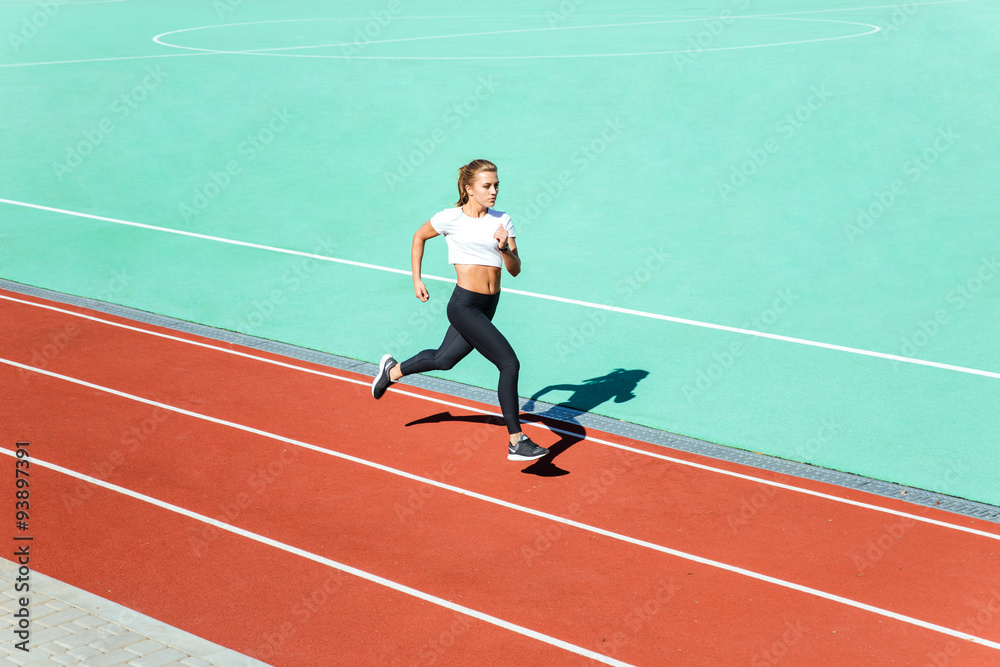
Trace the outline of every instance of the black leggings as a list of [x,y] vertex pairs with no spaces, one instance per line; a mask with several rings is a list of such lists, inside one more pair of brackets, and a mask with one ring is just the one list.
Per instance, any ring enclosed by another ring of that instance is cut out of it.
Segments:
[[425,350],[400,364],[400,371],[405,375],[436,370],[448,370],[475,349],[500,370],[498,390],[499,403],[509,434],[520,432],[518,395],[517,391],[519,364],[516,354],[507,340],[492,322],[499,299],[499,293],[493,295],[477,293],[456,286],[447,307],[447,316],[451,324],[440,347],[435,350]]

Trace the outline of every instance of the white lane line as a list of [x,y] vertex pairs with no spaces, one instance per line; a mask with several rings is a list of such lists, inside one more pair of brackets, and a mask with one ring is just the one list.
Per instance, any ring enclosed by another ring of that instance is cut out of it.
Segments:
[[[206,50],[200,52],[192,53],[139,56],[130,56],[39,62],[0,64],[0,68],[10,68],[55,65],[133,60],[152,58],[163,58],[199,55],[246,54],[250,52]],[[899,5],[880,5],[874,6],[834,9],[815,10],[742,16],[734,16],[734,18],[763,18],[823,13],[847,12],[874,9],[895,8]],[[718,16],[699,17],[699,19],[691,19],[667,15],[641,15],[615,14],[606,16],[596,15],[588,18],[664,18],[694,20],[718,20]],[[432,20],[462,18],[467,20],[468,16],[418,16],[416,17],[396,17],[408,20]],[[917,3],[920,7],[930,5],[952,4],[977,0],[936,0]],[[537,15],[503,15],[483,17],[491,19],[510,18],[541,18]],[[236,26],[254,24],[259,22],[224,24],[217,26],[204,26],[203,28]],[[321,19],[324,20],[367,20],[371,17],[359,17],[357,18]],[[292,19],[272,22],[298,22],[303,19]],[[183,47],[176,45],[170,45],[174,48],[194,49],[194,47]],[[109,2],[125,0],[106,0]],[[198,28],[186,29],[193,30]]]
[[[412,272],[309,253],[220,237],[203,234],[165,227],[95,215],[1,198],[0,203],[100,221],[145,229],[238,246],[310,258],[320,260],[406,275]],[[436,280],[449,280],[433,276],[424,276]]]
[[212,53],[168,53],[168,54],[137,56],[130,56],[97,58],[57,61],[0,64],[0,68],[11,68],[69,64],[92,63],[147,59],[189,57],[213,55]]
[[[901,7],[898,3],[897,4],[843,8],[799,11],[752,15],[754,17],[789,16],[793,16],[806,14],[829,13],[833,13],[879,9],[896,9]],[[934,5],[951,4],[967,2],[973,2],[978,0],[918,0],[913,3],[920,7]]]
[[[1000,535],[880,506],[833,495],[690,461],[605,440],[588,435],[584,440],[617,449],[668,462],[819,498],[905,518],[924,523],[993,539],[1000,540]],[[322,371],[168,334],[108,320],[53,306],[20,299],[0,294],[0,299],[24,305],[43,309],[123,329],[195,346],[280,367],[367,387],[371,382]],[[388,391],[417,399],[484,415],[501,416],[498,412],[420,394],[397,387],[391,387]],[[546,424],[521,419],[522,423],[533,427],[546,428],[552,432],[578,438],[579,434]]]
[[[762,338],[783,342],[887,360],[996,379],[1000,379],[1000,373],[850,347],[688,319],[521,290],[504,288],[505,292],[518,295],[644,318]],[[410,276],[410,271],[321,255],[175,229],[73,211],[13,200],[0,198],[0,203],[161,232],[175,234],[203,240],[314,259],[396,274]],[[423,274],[423,278],[437,281],[455,283],[455,279]]]
[[[56,11],[56,8],[46,6],[43,0],[36,0],[33,2],[6,2],[0,1],[0,7],[23,6],[33,6],[39,9]],[[60,4],[71,4],[75,6],[83,5],[104,4],[110,4],[126,2],[131,0],[60,0]]]
[[[154,42],[164,46],[203,52],[228,54],[324,58],[335,59],[364,58],[363,56],[332,55],[300,56],[280,52],[350,46],[398,43],[511,34],[540,33],[661,25],[676,23],[687,23],[707,20],[703,18],[671,18],[666,20],[557,27],[511,29],[482,32],[411,37],[357,42],[343,42],[258,49],[249,49],[230,51],[178,45],[161,40],[169,35],[231,26],[225,24],[190,28],[160,34],[152,38]],[[558,55],[437,57],[391,56],[373,58],[382,59],[419,60],[544,59],[560,58],[569,59],[604,57],[652,55],[662,55],[684,52],[688,49],[644,52]],[[872,28],[867,32],[841,36],[720,48],[705,48],[701,51],[738,50],[818,42],[864,36],[878,32],[880,28],[871,24],[828,19],[794,19],[771,15],[762,19],[844,24]],[[285,21],[260,21],[239,25],[251,25],[289,22]],[[730,20],[759,18],[754,16],[736,16]],[[312,19],[312,21],[338,21],[341,19]],[[305,23],[311,19],[299,19]]]
[[[269,20],[239,23],[199,26],[162,33],[154,37],[152,41],[158,44],[174,48],[217,53],[248,55],[266,55],[279,51],[326,48],[342,46],[381,44],[485,36],[516,33],[549,32],[571,30],[665,24],[703,20],[698,18],[672,18],[668,20],[662,20],[631,23],[557,27],[508,29],[483,32],[398,38],[358,42],[354,41],[311,45],[225,51],[173,44],[160,40],[164,37],[183,33],[253,25],[281,24],[285,23],[340,22],[351,20],[338,18]],[[401,20],[418,20],[456,18],[448,17],[418,16],[414,17],[396,17]],[[505,17],[507,18],[541,18],[537,16],[519,17]]]
[[[231,525],[164,501],[89,476],[67,468],[32,457],[31,464],[50,469],[63,474],[212,526],[231,533],[332,568],[413,597],[471,617],[501,628],[599,662],[618,667],[632,667],[629,664],[550,636],[433,595],[351,566]],[[4,454],[14,457],[15,453],[2,448]]]
[[[301,22],[306,21],[347,21],[355,19],[335,18],[274,20],[200,26],[161,33],[153,38],[154,42],[168,47],[213,54],[252,55],[269,55],[290,57],[346,59],[350,57],[375,59],[444,60],[546,58],[570,58],[657,55],[687,52],[683,50],[633,53],[549,56],[523,56],[431,57],[425,58],[415,57],[335,56],[313,55],[299,56],[275,52],[362,44],[357,42],[346,42],[329,44],[230,51],[178,45],[163,41],[161,38],[180,33],[252,25]],[[442,35],[364,42],[365,45],[372,44],[475,36],[510,33],[618,27],[718,20],[720,16],[683,17],[664,15],[642,15],[615,14],[587,16],[591,19],[630,18],[662,19],[640,23],[596,25],[509,30],[480,33],[466,33],[455,35]],[[879,26],[857,22],[819,19],[820,22],[840,23],[868,27],[871,31],[847,36],[804,40],[748,46],[706,48],[705,51],[720,51],[781,46],[842,39],[869,35],[881,31]],[[742,15],[732,15],[730,20],[747,19],[780,19],[790,16],[894,8],[898,5],[877,5],[860,7]],[[452,16],[401,16],[398,20],[434,20],[460,18]],[[930,0],[916,3],[920,6],[961,3],[975,0]],[[536,16],[496,16],[487,18],[540,18]],[[808,19],[782,19],[787,20],[812,20]]]
[[516,504],[353,456],[237,423],[184,409],[117,390],[6,359],[0,358],[0,363],[68,382],[194,418],[299,447],[401,477],[416,482],[429,485],[464,496],[623,542],[712,567],[838,603],[960,639],[1000,650],[1000,644],[977,636],[921,620],[837,595],[718,561],[698,556],[650,542]]
[[[178,45],[162,41],[161,38],[171,35],[195,31],[251,25],[312,21],[342,21],[353,20],[335,17],[318,19],[293,19],[249,22],[200,26],[162,33],[154,37],[153,41],[164,46],[208,53],[246,55],[286,55],[273,52],[291,50],[356,45],[361,43],[353,42],[318,45],[234,51],[225,51]],[[682,17],[669,15],[645,15],[613,14],[582,17],[592,19],[631,18],[664,19],[657,21],[629,24],[592,25],[557,28],[510,30],[487,33],[470,33],[458,35],[435,36],[374,41],[366,44],[461,37],[518,32],[526,32],[614,27],[716,20],[721,16]],[[859,7],[741,15],[732,15],[730,19],[762,19],[813,14],[847,12],[898,7],[898,5],[877,5]],[[788,45],[848,38],[872,34],[881,30],[879,26],[858,22],[832,20],[827,22],[866,26],[874,29],[869,32],[848,36],[739,47],[707,48],[706,51],[716,51]],[[651,53],[605,54],[582,56],[573,55],[561,56],[541,56],[564,58],[657,55],[676,53],[686,51],[665,51]],[[951,4],[974,1],[970,0],[918,0],[918,6]],[[464,18],[452,16],[401,16],[398,20],[426,20]],[[456,58],[423,58],[389,57],[384,59],[442,60],[465,59],[496,59],[496,57]],[[482,18],[540,18],[536,16],[508,15]],[[312,58],[345,58],[349,56],[289,56]]]
[[[553,59],[568,60],[594,58],[632,57],[665,55],[690,52],[689,48],[672,50],[616,53],[495,56],[371,56],[353,54],[331,55],[319,55],[278,53],[273,50],[217,50],[177,45],[160,40],[165,35],[224,26],[203,26],[156,35],[152,40],[164,46],[206,53],[254,56],[336,60],[357,59],[428,61],[509,60],[532,60]],[[706,47],[700,52],[743,50],[840,40],[866,36],[879,32],[881,28],[872,24],[829,19],[802,19],[773,17],[773,20],[806,21],[829,23],[838,23],[869,28],[868,32],[859,32],[848,35],[781,42],[728,47]],[[468,37],[475,36],[481,33],[436,36],[386,41],[404,41]],[[501,31],[503,32],[532,32],[536,30],[550,31],[554,28]],[[325,46],[343,46],[362,43],[325,44]],[[613,26],[584,26],[588,28],[617,27]],[[301,48],[322,48],[319,46],[309,46]],[[261,21],[262,25],[272,21]],[[733,17],[750,19],[754,17]],[[666,23],[672,21],[651,23]]]

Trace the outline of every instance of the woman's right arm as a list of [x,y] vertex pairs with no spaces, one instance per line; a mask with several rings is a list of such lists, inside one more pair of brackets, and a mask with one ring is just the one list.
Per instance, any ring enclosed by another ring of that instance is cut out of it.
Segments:
[[412,274],[415,292],[415,296],[423,302],[427,301],[429,297],[426,287],[421,278],[421,267],[425,242],[429,239],[439,235],[428,220],[416,232],[413,237],[411,255]]

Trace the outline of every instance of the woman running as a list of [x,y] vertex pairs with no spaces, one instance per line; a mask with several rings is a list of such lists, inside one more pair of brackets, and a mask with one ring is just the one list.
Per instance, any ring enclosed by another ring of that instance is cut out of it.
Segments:
[[383,356],[372,386],[373,398],[380,399],[389,385],[406,375],[436,370],[448,370],[475,349],[499,369],[498,398],[509,435],[508,459],[519,461],[535,460],[550,453],[523,434],[519,421],[518,384],[519,362],[510,344],[492,322],[499,298],[502,266],[513,276],[520,274],[521,262],[517,251],[513,226],[508,214],[492,209],[499,191],[497,167],[487,160],[476,160],[460,168],[458,182],[459,200],[455,207],[439,212],[421,226],[414,235],[411,254],[412,272],[415,296],[423,302],[428,301],[429,295],[420,274],[425,241],[442,233],[448,246],[450,264],[454,265],[458,282],[446,309],[450,326],[439,349],[425,350],[399,364],[389,353]]

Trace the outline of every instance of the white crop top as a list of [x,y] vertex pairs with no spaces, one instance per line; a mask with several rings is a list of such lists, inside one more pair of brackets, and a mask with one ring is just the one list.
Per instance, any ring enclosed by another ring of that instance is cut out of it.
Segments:
[[480,218],[474,218],[465,214],[460,206],[444,210],[434,215],[430,221],[433,228],[445,237],[448,247],[450,264],[466,264],[492,266],[498,268],[502,267],[502,255],[493,236],[495,230],[502,225],[507,231],[510,238],[516,237],[510,217],[506,213],[489,209],[486,215]]

